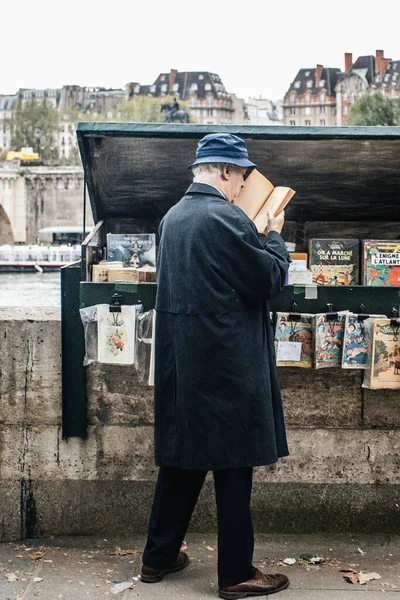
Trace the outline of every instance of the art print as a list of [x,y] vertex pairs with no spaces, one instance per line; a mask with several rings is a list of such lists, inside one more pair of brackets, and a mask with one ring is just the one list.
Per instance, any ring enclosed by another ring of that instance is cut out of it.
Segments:
[[134,306],[121,306],[121,312],[110,312],[110,308],[107,304],[98,308],[98,361],[103,363],[116,364],[133,364],[134,360],[136,311]]

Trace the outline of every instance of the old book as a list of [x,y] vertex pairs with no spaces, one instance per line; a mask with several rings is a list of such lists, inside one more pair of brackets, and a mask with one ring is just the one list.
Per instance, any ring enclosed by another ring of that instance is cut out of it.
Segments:
[[314,238],[309,240],[309,267],[313,276],[313,282],[319,285],[330,286],[359,285],[359,264],[360,260],[359,253],[359,240],[353,239],[337,239]]
[[289,202],[295,193],[295,191],[289,187],[283,186],[274,186],[265,176],[256,169],[254,169],[245,181],[244,185],[235,201],[235,205],[239,206],[255,224],[259,233],[265,233],[268,223],[269,216],[278,216]]
[[370,358],[369,356],[368,327],[372,317],[376,317],[385,318],[385,315],[367,315],[347,314],[345,318],[342,361],[342,368],[349,369],[366,369]]
[[275,346],[277,361],[277,366],[289,366],[307,368],[313,367],[313,314],[302,314],[277,312],[276,317],[275,340]]
[[342,362],[342,355],[345,319],[345,313],[326,313],[314,315],[314,365],[316,369],[336,367],[340,367]]
[[122,261],[124,267],[129,267],[140,268],[146,266],[156,267],[156,235],[152,233],[140,234],[117,234],[107,233],[107,259],[110,261]]
[[108,282],[125,281],[150,282],[156,282],[156,272],[155,268],[151,267],[139,269],[131,267],[124,267],[126,268],[114,269],[108,272]]
[[92,282],[108,282],[108,276],[109,270],[116,269],[123,269],[123,263],[118,261],[112,262],[102,261],[101,263],[92,265]]
[[363,240],[362,245],[362,279],[363,285],[369,286],[384,287],[400,286],[400,240]]
[[371,366],[365,371],[366,378],[362,386],[374,389],[400,389],[400,320],[390,319],[374,319],[372,326],[372,335]]

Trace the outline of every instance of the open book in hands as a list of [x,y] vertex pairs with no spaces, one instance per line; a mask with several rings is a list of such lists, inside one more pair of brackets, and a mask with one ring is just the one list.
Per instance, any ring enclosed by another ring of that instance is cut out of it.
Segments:
[[281,186],[274,187],[272,183],[262,174],[258,170],[254,169],[245,181],[244,185],[234,203],[242,209],[255,224],[259,233],[266,233],[268,222],[270,216],[278,216],[288,203],[295,193],[295,191],[289,187]]

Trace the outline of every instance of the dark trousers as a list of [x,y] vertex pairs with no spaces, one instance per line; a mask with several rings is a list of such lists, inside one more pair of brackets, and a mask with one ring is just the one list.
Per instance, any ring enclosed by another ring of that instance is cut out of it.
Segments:
[[[218,587],[228,587],[252,578],[254,573],[252,562],[254,543],[254,538],[250,507],[253,468],[230,469],[214,471],[214,479],[217,509],[218,535]],[[185,470],[165,467],[160,467],[149,525],[148,538],[143,557],[143,563],[147,566],[159,569],[167,566],[177,558],[196,503],[206,476],[206,471]]]

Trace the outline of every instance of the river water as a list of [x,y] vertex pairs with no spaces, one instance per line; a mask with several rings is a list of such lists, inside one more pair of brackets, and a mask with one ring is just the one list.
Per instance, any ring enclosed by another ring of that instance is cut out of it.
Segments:
[[0,307],[60,307],[60,271],[55,272],[31,273],[0,273]]

